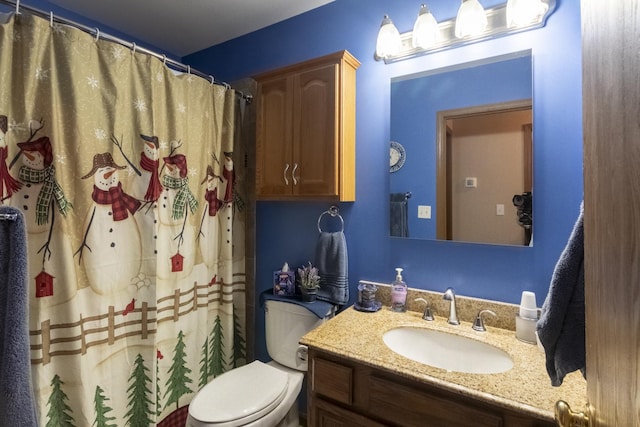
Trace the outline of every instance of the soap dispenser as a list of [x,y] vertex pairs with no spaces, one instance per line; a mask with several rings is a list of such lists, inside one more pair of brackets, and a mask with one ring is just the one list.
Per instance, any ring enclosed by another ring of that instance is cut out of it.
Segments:
[[396,277],[391,286],[391,297],[392,301],[391,310],[398,312],[402,312],[406,311],[407,285],[403,280],[402,275],[403,268],[396,268]]

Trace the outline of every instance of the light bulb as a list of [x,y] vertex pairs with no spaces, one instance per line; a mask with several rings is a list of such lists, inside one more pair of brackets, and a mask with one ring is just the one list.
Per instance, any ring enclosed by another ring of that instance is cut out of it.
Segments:
[[413,28],[412,39],[412,46],[415,48],[427,48],[438,42],[440,34],[440,30],[437,22],[424,3],[421,7]]
[[395,55],[400,51],[401,43],[400,35],[398,31],[391,20],[388,15],[385,15],[381,24],[376,43],[376,54],[379,58],[383,58]]
[[479,35],[483,33],[487,26],[487,19],[485,11],[481,4],[476,0],[463,0],[457,15],[455,27],[455,34],[457,38],[471,37]]
[[540,22],[542,18],[548,10],[549,5],[541,0],[508,0],[506,9],[507,25],[509,27],[518,27],[537,22]]

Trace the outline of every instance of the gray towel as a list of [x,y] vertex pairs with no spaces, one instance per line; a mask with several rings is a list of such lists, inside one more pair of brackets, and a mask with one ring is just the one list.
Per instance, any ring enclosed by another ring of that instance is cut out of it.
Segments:
[[545,350],[547,371],[553,386],[560,386],[566,374],[580,369],[586,379],[585,332],[584,264],[583,204],[579,215],[566,246],[561,255],[554,270],[549,290],[542,308],[542,314],[537,326],[538,335]]
[[318,268],[320,277],[320,286],[317,296],[318,299],[334,303],[340,305],[345,305],[349,299],[348,268],[348,260],[346,240],[343,232],[320,232],[316,246],[315,257],[315,266]]
[[0,220],[0,397],[0,426],[17,426],[26,427],[37,426],[36,407],[31,380],[28,318],[28,273],[26,235],[24,219],[21,211],[7,206],[0,206],[0,214],[17,214],[16,220]]

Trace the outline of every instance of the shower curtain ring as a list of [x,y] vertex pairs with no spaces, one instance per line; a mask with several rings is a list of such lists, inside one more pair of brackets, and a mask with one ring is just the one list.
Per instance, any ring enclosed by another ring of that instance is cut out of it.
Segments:
[[95,41],[98,42],[100,37],[100,31],[98,27],[95,28],[96,36]]
[[215,81],[214,77],[211,75],[209,75],[209,76],[211,83],[209,84],[213,85]]
[[53,28],[54,24],[54,14],[51,10],[50,12],[50,28]]
[[164,65],[166,65],[166,63],[167,59],[166,54],[162,54],[163,62]]
[[132,54],[135,54],[137,47],[136,43],[134,41],[132,44]]
[[16,15],[20,15],[21,13],[19,9],[20,9],[20,0],[17,0],[16,3]]
[[191,74],[191,69],[190,65],[187,65],[187,73],[190,74]]

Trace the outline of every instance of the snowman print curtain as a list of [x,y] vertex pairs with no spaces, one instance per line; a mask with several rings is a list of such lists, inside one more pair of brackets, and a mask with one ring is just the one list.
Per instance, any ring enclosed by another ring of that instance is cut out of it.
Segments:
[[23,13],[0,25],[0,203],[20,208],[25,215],[29,263],[29,315],[32,376],[40,425],[105,426],[154,425],[183,416],[193,394],[214,377],[245,362],[244,251],[238,237],[242,234],[241,194],[233,188],[238,171],[233,159],[237,98],[234,91],[188,74],[176,75],[160,60],[72,28]]

